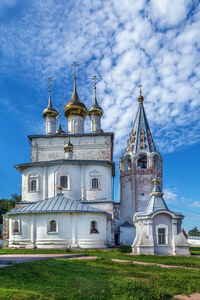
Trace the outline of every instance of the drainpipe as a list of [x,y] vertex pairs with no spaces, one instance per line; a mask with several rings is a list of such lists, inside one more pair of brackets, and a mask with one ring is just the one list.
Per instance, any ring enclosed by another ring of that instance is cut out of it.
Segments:
[[64,161],[62,161],[62,163],[58,166],[54,172],[54,198],[56,196],[56,192],[55,181],[55,174],[58,169],[63,165]]

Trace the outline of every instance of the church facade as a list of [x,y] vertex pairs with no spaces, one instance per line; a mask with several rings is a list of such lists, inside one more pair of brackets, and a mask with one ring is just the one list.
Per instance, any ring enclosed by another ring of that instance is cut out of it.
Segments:
[[[128,139],[124,153],[120,159],[120,176],[119,180],[120,196],[119,202],[113,203],[113,179],[115,175],[115,166],[113,158],[114,132],[103,132],[101,128],[101,118],[103,114],[103,110],[98,103],[96,95],[96,80],[94,84],[94,100],[92,105],[88,110],[83,102],[79,99],[76,86],[76,71],[74,77],[74,90],[71,98],[64,108],[64,112],[67,122],[68,134],[62,130],[59,114],[53,106],[51,98],[51,82],[49,86],[49,100],[47,108],[43,111],[46,127],[46,134],[28,136],[31,146],[31,162],[17,165],[16,169],[22,174],[22,201],[6,215],[9,221],[8,246],[13,247],[40,248],[102,248],[118,244],[131,245],[134,240],[138,240],[137,214],[146,211],[154,184],[152,179],[156,178],[159,182],[160,189],[162,189],[162,157],[156,149],[144,109],[141,88],[138,100],[139,104],[133,128]],[[85,133],[84,125],[87,114],[90,119],[90,133]],[[56,120],[59,116],[58,128],[56,128]]]

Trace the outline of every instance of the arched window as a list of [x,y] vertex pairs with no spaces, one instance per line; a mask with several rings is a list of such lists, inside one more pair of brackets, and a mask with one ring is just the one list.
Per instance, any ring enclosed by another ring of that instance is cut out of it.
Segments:
[[99,187],[99,183],[98,178],[92,178],[92,189],[98,189]]
[[18,221],[14,221],[13,226],[13,233],[15,234],[19,233],[19,222]]
[[131,170],[132,166],[132,162],[131,157],[132,156],[128,155],[124,158],[124,171]]
[[138,158],[137,165],[138,168],[142,169],[146,169],[147,167],[147,156],[144,154],[140,154]]
[[66,176],[60,176],[60,186],[63,188],[68,188],[68,177]]
[[57,225],[56,227],[56,221],[55,220],[51,220],[50,223],[50,224],[49,228],[50,226],[49,231],[52,232],[56,232],[57,227],[56,229]]
[[35,179],[32,179],[30,182],[30,190],[32,191],[36,191],[37,189],[37,183]]
[[160,160],[158,155],[154,155],[153,160],[153,166],[155,170],[156,171],[160,171],[161,165]]
[[39,175],[37,173],[33,173],[29,175],[28,180],[28,186],[29,192],[38,192],[39,188]]
[[91,223],[90,232],[91,233],[98,233],[97,224],[97,222],[93,220]]

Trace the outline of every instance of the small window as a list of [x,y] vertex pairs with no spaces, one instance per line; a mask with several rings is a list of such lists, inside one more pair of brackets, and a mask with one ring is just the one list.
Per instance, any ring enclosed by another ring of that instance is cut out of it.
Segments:
[[19,232],[19,222],[18,221],[14,221],[13,226],[13,232],[14,234],[18,234]]
[[158,244],[163,245],[161,244],[166,244],[166,229],[164,228],[158,228]]
[[52,232],[56,232],[57,230],[56,221],[55,220],[51,220],[50,222],[50,226],[49,231]]
[[39,175],[34,173],[33,173],[29,175],[28,180],[28,188],[29,192],[38,192],[39,188]]
[[37,184],[36,180],[31,180],[30,183],[30,190],[32,191],[36,191],[37,189]]
[[99,187],[99,183],[98,178],[93,178],[92,181],[92,189],[98,189]]
[[68,188],[68,177],[66,176],[61,176],[60,179],[60,186],[63,188]]
[[125,156],[124,161],[124,171],[131,170],[132,166],[132,162],[131,157],[129,154]]
[[97,227],[97,222],[96,221],[92,221],[91,224],[90,233],[99,233]]

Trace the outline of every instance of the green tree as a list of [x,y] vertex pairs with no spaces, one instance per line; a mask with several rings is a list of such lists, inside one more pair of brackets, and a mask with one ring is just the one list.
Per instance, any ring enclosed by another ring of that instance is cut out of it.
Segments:
[[196,225],[194,228],[188,231],[188,235],[191,236],[200,236],[200,232],[197,228]]
[[0,199],[0,223],[1,225],[3,221],[3,217],[2,215],[6,213],[10,210],[15,207],[15,204],[21,201],[21,196],[16,194],[12,194],[11,197],[11,199]]

